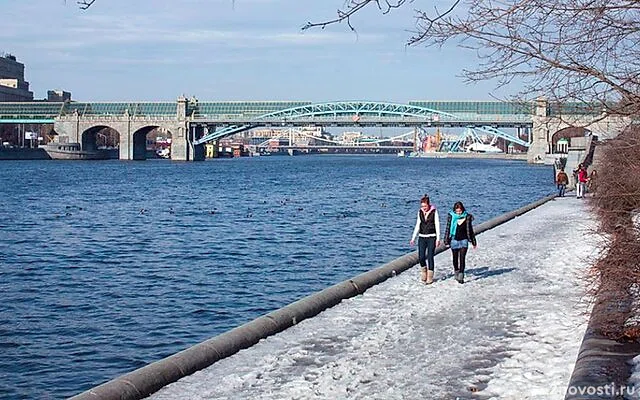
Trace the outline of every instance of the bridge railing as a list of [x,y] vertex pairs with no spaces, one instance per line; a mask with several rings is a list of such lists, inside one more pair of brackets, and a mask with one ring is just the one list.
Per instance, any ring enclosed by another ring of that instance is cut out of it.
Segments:
[[353,116],[313,116],[298,118],[251,118],[220,116],[211,116],[205,118],[201,117],[190,119],[195,122],[214,122],[232,124],[253,124],[257,125],[270,124],[306,123],[341,122],[355,125],[366,122],[373,123],[377,122],[382,123],[388,123],[401,122],[419,124],[433,123],[470,124],[500,124],[531,125],[532,119],[516,118],[512,119],[500,118],[479,117],[459,118],[444,117],[436,118],[402,117],[386,117],[358,116],[357,120],[353,120]]
[[[151,122],[158,121],[175,121],[177,117],[163,116],[139,116],[117,115],[91,115],[89,116],[83,116],[79,117],[84,121],[91,122],[102,122],[123,121],[147,121]],[[71,120],[75,120],[79,116],[72,114],[67,114],[55,119],[63,121]]]

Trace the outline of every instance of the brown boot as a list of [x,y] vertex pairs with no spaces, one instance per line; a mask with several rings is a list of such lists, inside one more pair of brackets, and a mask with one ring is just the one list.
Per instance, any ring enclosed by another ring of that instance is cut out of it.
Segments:
[[427,269],[423,267],[421,267],[420,272],[420,279],[423,283],[427,281]]
[[427,275],[425,283],[428,284],[429,284],[433,283],[434,277],[434,271],[428,270],[427,273]]

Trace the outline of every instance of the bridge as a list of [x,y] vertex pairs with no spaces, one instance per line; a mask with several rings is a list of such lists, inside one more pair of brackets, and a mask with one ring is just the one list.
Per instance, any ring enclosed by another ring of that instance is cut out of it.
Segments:
[[[490,101],[411,101],[406,104],[365,101],[345,101],[318,103],[299,101],[223,101],[209,102],[181,97],[175,102],[38,102],[0,103],[0,124],[52,124],[60,139],[81,144],[81,149],[95,149],[97,133],[109,127],[119,133],[119,158],[125,160],[145,159],[146,155],[146,135],[157,128],[170,132],[172,138],[171,159],[190,161],[204,159],[204,144],[259,127],[332,126],[357,127],[442,127],[477,128],[488,131],[509,142],[518,144],[528,149],[530,161],[537,161],[549,151],[552,136],[557,131],[575,124],[588,124],[602,116],[598,111],[577,105],[556,106],[543,100],[525,103]],[[607,134],[603,130],[612,130],[615,121],[607,120],[607,125],[596,129],[597,134]],[[503,128],[514,128],[519,132],[515,135],[504,132]],[[523,141],[521,133],[526,133],[529,139]]]

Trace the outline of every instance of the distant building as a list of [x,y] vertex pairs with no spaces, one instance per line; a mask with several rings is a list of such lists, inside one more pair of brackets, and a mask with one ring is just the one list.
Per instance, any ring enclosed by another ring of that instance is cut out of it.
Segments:
[[66,102],[71,101],[71,94],[72,93],[61,90],[51,90],[47,91],[47,101],[52,102]]
[[0,102],[10,102],[33,101],[33,93],[29,89],[29,83],[24,80],[24,64],[17,62],[16,57],[10,54],[4,54],[0,53]]

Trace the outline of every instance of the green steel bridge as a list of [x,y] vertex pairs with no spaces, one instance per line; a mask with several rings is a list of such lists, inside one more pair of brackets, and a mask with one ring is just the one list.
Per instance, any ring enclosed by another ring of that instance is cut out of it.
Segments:
[[[121,159],[135,159],[142,150],[145,135],[152,129],[159,127],[178,133],[176,138],[184,142],[179,146],[183,154],[179,156],[188,158],[197,152],[200,145],[258,127],[333,126],[376,127],[450,127],[483,129],[510,142],[527,147],[532,143],[520,138],[521,129],[530,130],[534,128],[535,116],[541,113],[540,105],[536,102],[465,101],[410,101],[406,104],[385,102],[359,101],[342,101],[319,103],[304,101],[199,101],[195,99],[180,98],[173,102],[29,102],[0,103],[0,124],[54,124],[57,133],[70,137],[71,141],[88,145],[99,128],[111,127],[121,134]],[[547,117],[574,115],[598,115],[598,110],[575,104],[561,105],[544,102],[543,113]],[[505,133],[502,128],[518,128],[518,134]],[[176,145],[175,141],[171,151],[178,151]]]
[[[395,118],[388,118],[390,114],[395,114],[397,123],[402,123],[402,117],[423,117],[428,114],[438,115],[434,122],[457,124],[483,124],[505,126],[531,125],[536,105],[532,102],[523,103],[492,101],[410,101],[406,104],[362,101],[349,101],[318,103],[303,101],[189,101],[187,113],[192,120],[197,121],[230,124],[248,123],[257,120],[267,121],[289,117],[299,118],[301,113],[311,116],[328,115],[345,111],[351,113],[365,112],[369,115],[377,115],[388,117],[382,122],[393,123]],[[0,102],[0,123],[53,123],[57,117],[76,113],[82,117],[105,117],[126,115],[141,117],[175,117],[178,111],[176,102],[43,102]],[[567,105],[563,107],[550,105],[548,115],[594,114],[593,110],[575,105]]]
[[[190,102],[186,113],[195,121],[229,124],[249,123],[256,119],[269,120],[295,116],[293,110],[305,109],[306,115],[311,115],[314,109],[321,110],[325,114],[346,111],[353,115],[363,105],[367,105],[365,111],[382,115],[391,112],[397,115],[396,122],[400,123],[402,115],[420,117],[426,115],[420,111],[427,111],[441,116],[442,122],[458,123],[465,122],[511,124],[511,125],[530,124],[533,106],[513,103],[460,101],[461,102],[433,101],[413,101],[406,104],[399,104],[379,102],[355,102],[315,103],[299,101],[226,101],[222,102]],[[15,103],[0,103],[0,123],[53,123],[57,117],[76,113],[83,117],[91,117],[100,116],[104,117],[122,115],[154,117],[175,117],[177,113],[177,102],[71,102],[67,103],[47,102],[17,102]],[[393,119],[386,118],[385,123],[394,123]]]

